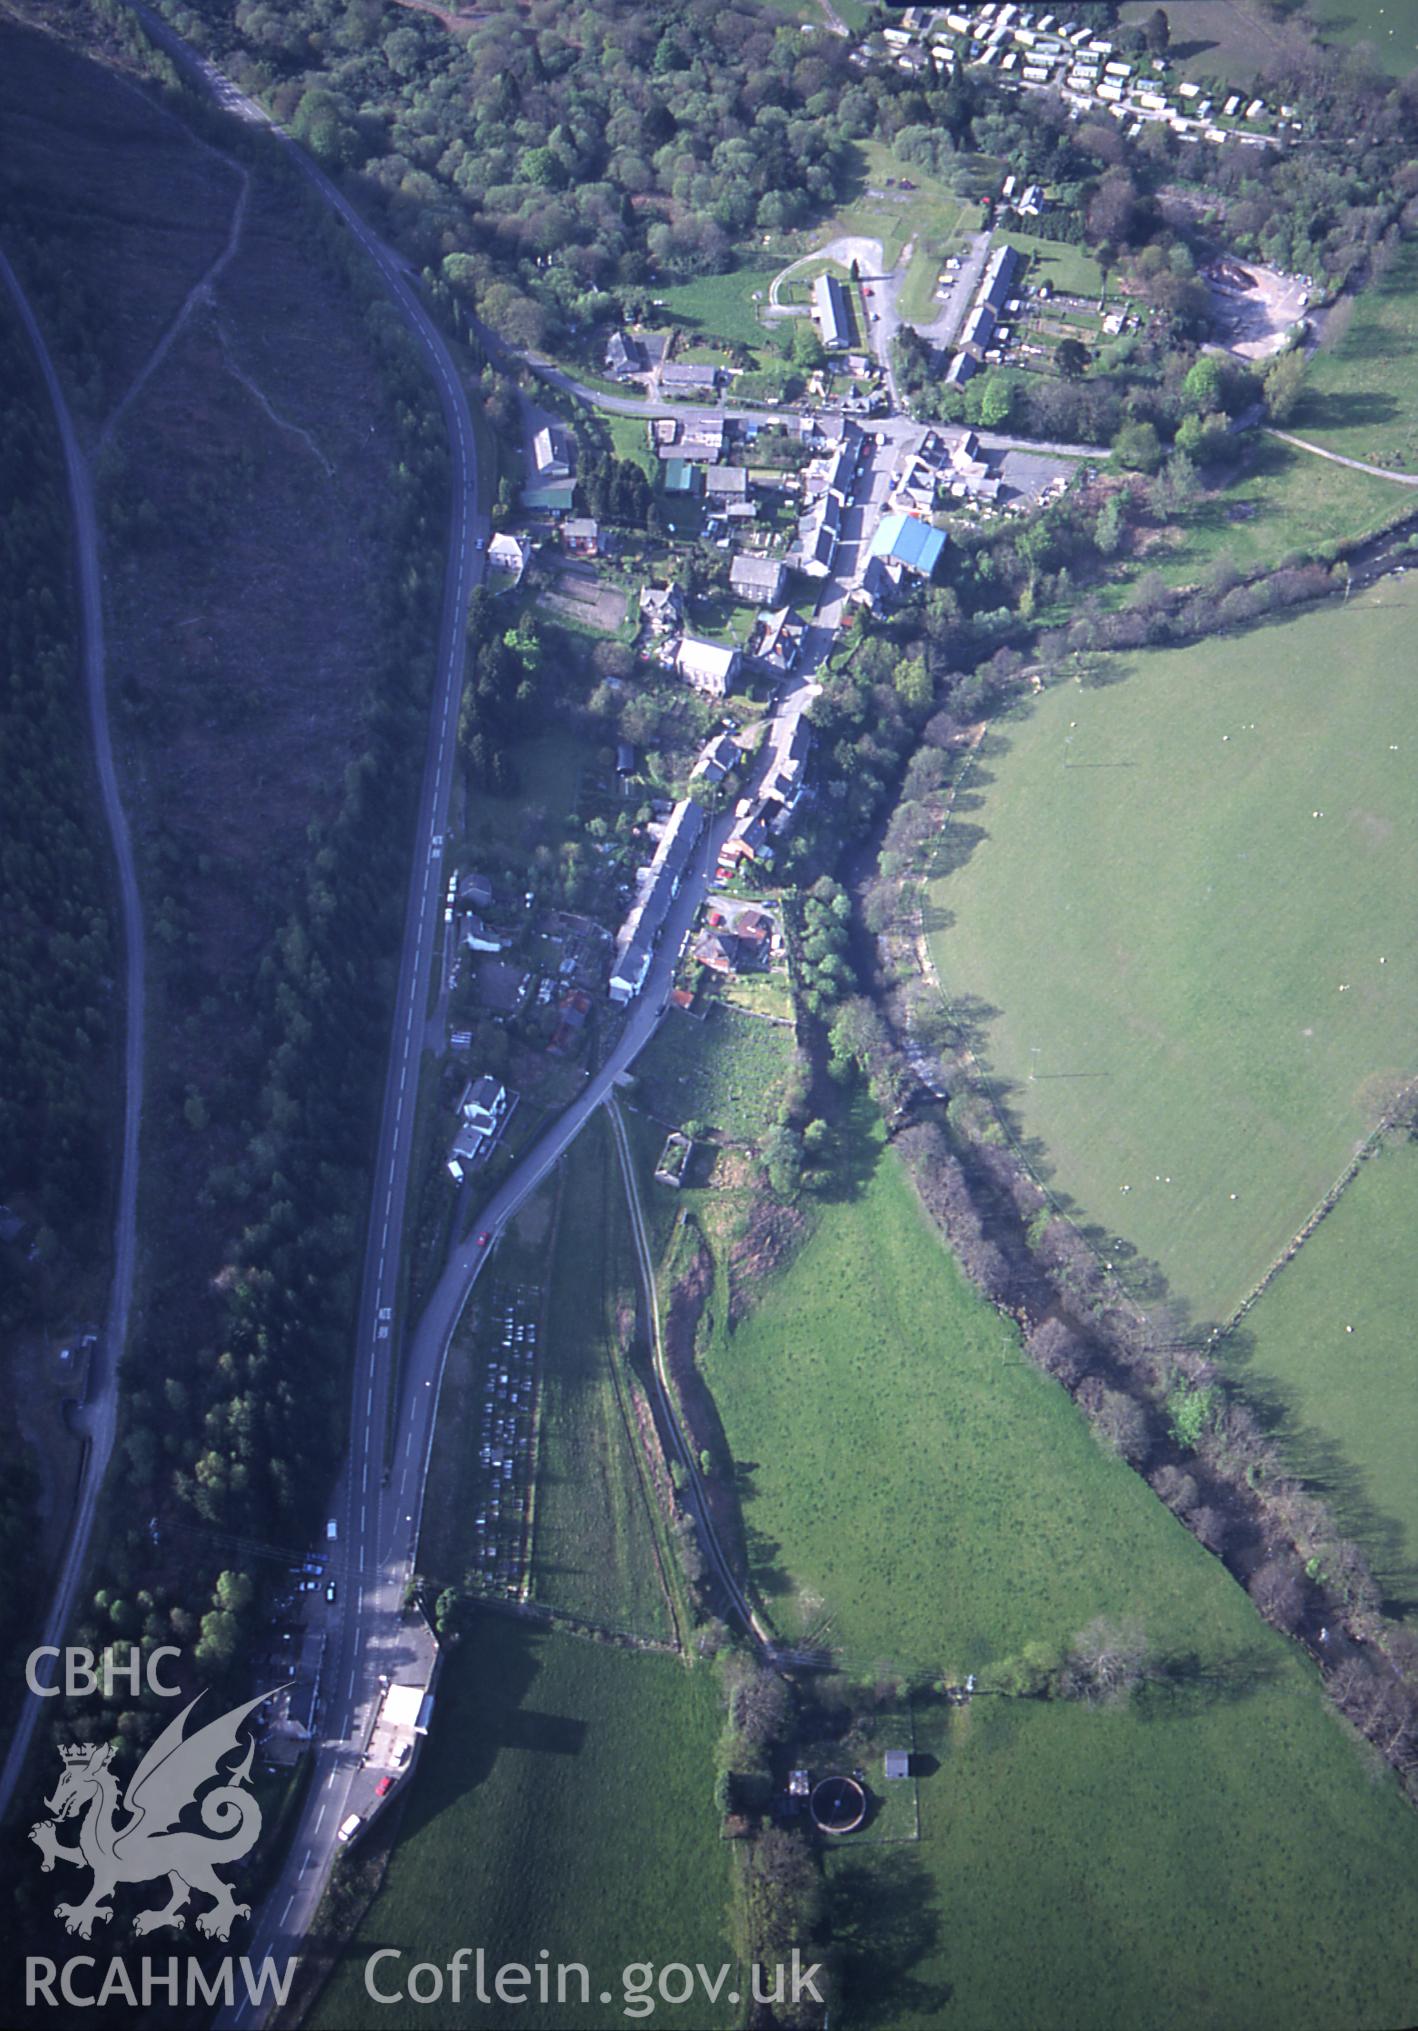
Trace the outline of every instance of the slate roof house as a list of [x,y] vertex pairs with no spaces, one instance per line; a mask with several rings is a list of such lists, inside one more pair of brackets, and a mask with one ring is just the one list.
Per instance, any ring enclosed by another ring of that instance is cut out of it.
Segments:
[[605,365],[608,372],[618,379],[624,380],[646,372],[649,365],[645,350],[639,341],[626,332],[618,330],[612,334],[606,348]]
[[712,697],[727,696],[740,667],[743,652],[737,647],[712,643],[685,635],[676,651],[675,662],[677,673],[695,688]]
[[824,271],[813,284],[813,314],[823,346],[829,351],[845,351],[850,344],[851,320],[847,296],[840,279]]
[[670,633],[682,626],[685,614],[684,593],[677,583],[672,581],[663,587],[651,584],[642,588],[639,595],[639,611],[642,621],[656,634]]
[[765,607],[774,607],[781,600],[786,576],[785,567],[780,559],[738,552],[732,559],[730,569],[730,585],[732,590]]

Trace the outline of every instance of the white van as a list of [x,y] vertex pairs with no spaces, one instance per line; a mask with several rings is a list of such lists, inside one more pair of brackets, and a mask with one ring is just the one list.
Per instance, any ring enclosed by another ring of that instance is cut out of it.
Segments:
[[338,1534],[337,1527],[337,1520],[332,1518],[327,1521],[326,1530],[326,1535],[327,1541],[332,1542],[337,1541]]
[[339,1827],[337,1837],[339,1843],[346,1844],[353,1838],[362,1825],[362,1817],[358,1814],[350,1814]]

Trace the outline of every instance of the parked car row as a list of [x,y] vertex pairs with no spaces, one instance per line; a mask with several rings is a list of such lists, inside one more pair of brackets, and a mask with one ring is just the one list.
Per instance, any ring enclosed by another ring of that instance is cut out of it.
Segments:
[[533,1475],[534,1394],[537,1330],[528,1293],[494,1289],[491,1311],[493,1353],[486,1361],[480,1415],[479,1460],[483,1490],[473,1521],[476,1571],[486,1591],[519,1595],[525,1578],[525,1522]]

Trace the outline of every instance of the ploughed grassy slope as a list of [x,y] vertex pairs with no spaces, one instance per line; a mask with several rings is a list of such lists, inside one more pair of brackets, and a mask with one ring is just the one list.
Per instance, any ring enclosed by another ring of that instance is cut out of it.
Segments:
[[1121,1266],[1134,1250],[1159,1267],[1172,1298],[1201,1318],[1227,1316],[1303,1222],[1418,1065],[1411,1013],[1418,987],[1418,938],[1406,900],[1418,875],[1418,689],[1410,648],[1418,596],[1391,579],[1373,592],[1249,632],[1109,664],[1098,688],[1059,687],[1024,716],[992,728],[944,841],[944,872],[930,886],[928,924],[939,976],[1040,1175]]
[[[1025,1363],[1015,1332],[973,1293],[924,1217],[900,1165],[863,1121],[851,1195],[823,1208],[815,1232],[731,1336],[718,1327],[704,1361],[736,1468],[755,1581],[778,1628],[835,1646],[856,1675],[893,1665],[957,1680],[973,1669],[985,1690],[951,1728],[931,1701],[917,1703],[916,1748],[940,1764],[921,1781],[922,1842],[905,1846],[844,1846],[833,1854],[837,1936],[847,1955],[847,2022],[881,2025],[1045,2026],[1384,2025],[1418,2012],[1418,1820],[1326,1706],[1308,1662],[1260,1621],[1243,1593],[1123,1464],[1101,1451],[1064,1394]],[[994,1666],[1034,1643],[1057,1647],[1099,1615],[1141,1622],[1164,1677],[1127,1708],[1106,1712],[990,1696]]]
[[[590,1973],[590,2002],[583,2007],[574,1986],[563,2003],[474,2007],[469,1997],[418,2008],[417,2021],[432,2030],[511,2025],[566,2031],[626,2022],[620,1972],[632,1962],[701,1962],[716,1970],[731,1958],[726,1935],[730,1869],[713,1802],[713,1745],[719,1722],[710,1670],[571,1637],[536,1633],[525,1624],[489,1615],[477,1619],[442,1682],[437,1722],[424,1750],[386,1882],[310,2021],[331,2031],[389,2025],[392,2011],[366,1994],[366,1958],[379,1947],[396,1947],[404,1960],[381,1962],[377,1980],[389,1991],[417,1960],[445,1965],[460,1946],[484,1948],[489,1969],[514,1960],[533,1968],[543,1947],[554,1964],[580,1962]],[[737,2019],[723,2000],[716,2010],[698,1998],[691,2020],[705,2031]]]

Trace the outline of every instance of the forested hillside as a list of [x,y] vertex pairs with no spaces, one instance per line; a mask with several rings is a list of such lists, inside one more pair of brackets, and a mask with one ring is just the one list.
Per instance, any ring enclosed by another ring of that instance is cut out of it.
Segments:
[[103,1248],[102,1217],[111,1168],[112,1132],[106,1089],[114,951],[103,878],[103,831],[86,764],[87,720],[80,678],[69,562],[70,532],[59,443],[38,367],[6,292],[0,287],[0,649],[6,678],[0,700],[0,866],[4,870],[0,906],[0,1199],[14,1214],[0,1251],[0,1554],[11,1581],[0,1600],[0,1655],[4,1655],[24,1605],[19,1579],[35,1562],[21,1556],[33,1492],[32,1471],[9,1403],[18,1385],[13,1364],[20,1346],[32,1349],[43,1326],[62,1331],[75,1323],[72,1307]]
[[[1175,186],[1201,183],[1209,216],[1225,216],[1233,248],[1340,284],[1367,260],[1414,186],[1406,156],[1414,109],[1406,89],[1296,34],[1276,38],[1271,71],[1304,114],[1304,146],[1270,151],[1185,149],[1160,125],[1129,139],[1111,119],[1071,120],[1061,99],[1004,93],[981,73],[907,75],[889,64],[856,65],[843,38],[792,23],[758,0],[720,7],[711,0],[573,0],[495,5],[464,22],[378,0],[162,0],[168,19],[265,101],[324,162],[354,178],[363,204],[382,205],[398,240],[515,345],[551,344],[610,316],[634,315],[657,285],[727,268],[763,235],[814,223],[863,186],[862,140],[889,141],[900,158],[942,178],[967,180],[984,156],[1051,186],[1050,233],[1090,242],[1110,264],[1141,253],[1147,294],[1184,327],[1202,311]],[[1116,7],[1076,8],[1130,48],[1143,31],[1113,24]]]

